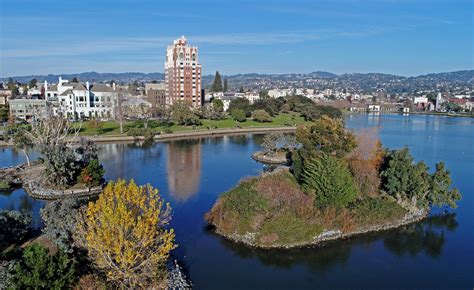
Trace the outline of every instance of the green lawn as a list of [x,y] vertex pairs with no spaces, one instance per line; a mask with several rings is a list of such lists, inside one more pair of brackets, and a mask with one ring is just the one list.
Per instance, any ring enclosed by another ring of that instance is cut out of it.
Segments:
[[[304,118],[297,113],[291,112],[289,113],[281,113],[273,118],[273,122],[263,123],[257,122],[249,118],[244,122],[239,122],[235,121],[230,117],[220,120],[211,120],[205,119],[201,120],[202,124],[198,126],[182,126],[174,124],[167,126],[154,121],[149,121],[149,127],[156,132],[160,132],[169,129],[174,132],[181,131],[203,130],[214,129],[236,128],[238,126],[243,127],[269,127],[292,126],[298,125],[305,122]],[[93,122],[85,122],[75,126],[81,126],[80,135],[83,136],[108,135],[120,135],[119,123],[113,121],[100,122],[100,128],[97,128],[92,125]],[[124,130],[125,134],[131,128],[143,128],[143,122],[139,121],[132,121],[124,123]]]

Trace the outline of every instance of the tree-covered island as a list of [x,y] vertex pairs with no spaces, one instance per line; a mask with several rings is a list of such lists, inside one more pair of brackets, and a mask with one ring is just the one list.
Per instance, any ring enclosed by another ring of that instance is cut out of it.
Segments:
[[432,206],[446,206],[455,207],[460,195],[457,189],[452,189],[450,174],[443,162],[438,163],[432,174],[424,162],[415,162],[408,149],[390,150],[383,148],[374,131],[367,130],[357,135],[345,129],[342,121],[324,116],[314,122],[299,126],[296,133],[297,146],[290,152],[291,167],[241,181],[235,188],[221,195],[205,218],[218,234],[234,241],[257,247],[269,248],[278,247],[286,248],[316,244],[323,241],[347,237],[358,234],[392,228],[421,220],[427,216]]

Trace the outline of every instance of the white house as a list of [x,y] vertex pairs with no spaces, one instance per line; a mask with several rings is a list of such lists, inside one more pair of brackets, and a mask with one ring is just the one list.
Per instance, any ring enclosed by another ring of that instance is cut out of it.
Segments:
[[260,98],[259,94],[251,92],[247,92],[243,97],[247,99],[248,101],[249,99],[250,104],[252,104],[256,101],[260,99]]
[[414,101],[413,99],[414,104],[418,104],[423,103],[421,104],[428,103],[428,98],[424,96],[422,97],[414,97]]
[[289,94],[289,91],[285,89],[273,89],[268,91],[268,95],[273,98],[284,97]]
[[75,83],[70,83],[60,77],[57,85],[52,86],[45,91],[46,99],[52,102],[54,107],[53,111],[55,115],[59,115],[82,118],[87,117],[91,118],[96,117],[106,118],[112,116],[113,112],[113,109],[117,103],[117,92],[114,84],[111,86],[103,84]]
[[381,106],[379,105],[373,104],[369,104],[367,109],[368,109],[369,112],[380,112],[381,110]]

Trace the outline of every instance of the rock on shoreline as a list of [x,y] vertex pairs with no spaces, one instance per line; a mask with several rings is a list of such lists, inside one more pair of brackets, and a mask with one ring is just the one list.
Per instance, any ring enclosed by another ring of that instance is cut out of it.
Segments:
[[395,221],[380,224],[361,227],[353,231],[345,233],[338,229],[334,229],[326,230],[317,236],[314,237],[312,241],[307,242],[295,243],[284,245],[280,245],[276,246],[259,244],[255,242],[256,233],[247,233],[243,235],[235,234],[225,234],[216,228],[215,232],[225,238],[234,242],[243,244],[252,247],[266,249],[288,249],[309,246],[321,245],[324,242],[341,239],[345,239],[351,237],[367,233],[383,231],[396,228],[420,221],[428,216],[429,211],[425,209],[418,209],[417,211],[409,212],[400,219]]
[[169,272],[168,283],[168,289],[191,289],[192,287],[192,283],[188,276],[185,273],[183,269],[179,264],[177,260],[173,260],[173,261],[168,263]]

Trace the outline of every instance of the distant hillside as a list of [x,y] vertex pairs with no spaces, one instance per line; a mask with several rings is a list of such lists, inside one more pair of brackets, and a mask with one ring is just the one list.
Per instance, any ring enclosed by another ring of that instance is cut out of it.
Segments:
[[[262,89],[292,87],[303,87],[319,89],[338,89],[345,88],[363,92],[372,92],[376,90],[384,90],[389,93],[409,93],[418,90],[423,90],[436,89],[456,86],[467,87],[472,87],[474,84],[474,70],[464,70],[462,71],[435,73],[413,77],[400,76],[396,75],[379,73],[349,73],[338,75],[328,72],[318,71],[309,73],[295,74],[259,74],[255,73],[228,75],[223,75],[228,81],[231,88],[236,89],[240,87],[244,87],[248,89]],[[59,75],[65,79],[71,79],[76,76],[80,81],[101,82],[107,82],[113,80],[119,83],[144,82],[159,81],[164,80],[164,73],[141,73],[137,72],[111,73],[83,72],[75,74],[18,76],[12,78],[21,83],[27,82],[34,78],[40,81],[57,82]],[[205,75],[203,78],[203,87],[208,88],[212,83],[214,75]],[[0,80],[7,81],[8,77]]]
[[[19,76],[11,77],[15,80],[21,83],[27,82],[34,78],[40,81],[57,82],[60,76],[64,79],[71,79],[76,76],[80,81],[99,82],[105,82],[113,80],[126,83],[136,81],[143,81],[147,82],[155,80],[164,80],[164,73],[143,73],[135,72],[113,73],[82,72],[84,73],[66,74],[55,74],[41,75]],[[8,78],[1,79],[4,81],[8,80]]]

